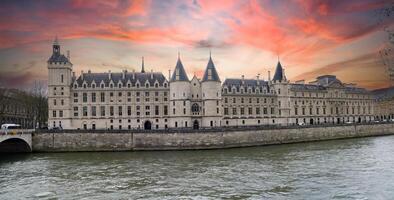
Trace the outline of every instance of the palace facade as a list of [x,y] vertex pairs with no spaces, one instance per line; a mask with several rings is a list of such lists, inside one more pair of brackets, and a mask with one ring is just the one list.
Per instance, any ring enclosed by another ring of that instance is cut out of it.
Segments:
[[53,53],[48,62],[48,96],[49,116],[48,123],[51,128],[58,127],[64,129],[126,129],[210,128],[228,126],[288,125],[336,123],[355,123],[372,121],[374,117],[374,100],[372,94],[365,89],[343,83],[331,74],[318,77],[316,81],[306,84],[302,82],[292,83],[286,78],[282,64],[278,62],[273,79],[261,80],[257,75],[256,79],[227,79],[222,82],[210,55],[205,71],[201,80],[195,76],[189,79],[179,56],[172,75],[168,81],[162,73],[145,71],[144,60],[140,72],[122,70],[119,74],[111,71],[103,73],[83,72],[77,77],[73,71],[69,56],[61,54],[59,42],[55,40],[53,47]]

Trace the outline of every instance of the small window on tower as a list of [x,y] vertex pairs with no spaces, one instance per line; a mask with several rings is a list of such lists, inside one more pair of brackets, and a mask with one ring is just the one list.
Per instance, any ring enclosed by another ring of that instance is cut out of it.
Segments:
[[62,73],[61,78],[61,83],[65,82],[64,81],[64,75]]

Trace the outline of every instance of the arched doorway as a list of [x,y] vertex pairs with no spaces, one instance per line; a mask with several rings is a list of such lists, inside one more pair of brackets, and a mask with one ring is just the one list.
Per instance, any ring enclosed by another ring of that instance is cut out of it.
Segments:
[[313,125],[314,121],[313,119],[310,119],[310,125]]
[[193,129],[199,129],[199,124],[197,120],[196,119],[193,123]]
[[358,123],[361,123],[361,117],[358,118]]
[[150,121],[146,121],[144,124],[144,129],[147,130],[151,130],[151,127],[152,125]]
[[27,142],[21,139],[17,138],[11,138],[0,142],[0,153],[15,153],[30,152],[32,151],[31,148]]

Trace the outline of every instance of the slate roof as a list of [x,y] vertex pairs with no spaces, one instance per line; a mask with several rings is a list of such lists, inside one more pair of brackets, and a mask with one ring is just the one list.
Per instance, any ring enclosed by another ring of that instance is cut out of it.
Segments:
[[[207,81],[215,81],[220,82],[220,79],[217,72],[214,64],[212,60],[211,56],[210,56],[207,66],[202,79],[202,82]],[[208,73],[210,69],[211,73],[211,75],[209,78]]]
[[83,73],[83,79],[81,75],[75,81],[78,85],[78,87],[82,87],[85,80],[89,88],[93,82],[93,80],[96,84],[96,88],[100,86],[101,81],[103,81],[106,87],[109,87],[109,84],[111,80],[113,81],[114,85],[116,88],[119,81],[123,84],[123,87],[127,86],[129,80],[133,87],[137,83],[137,79],[141,85],[142,88],[147,80],[152,88],[157,80],[159,86],[163,86],[166,81],[167,81],[165,77],[162,73],[157,72],[153,72],[153,80],[151,77],[152,72],[147,73],[147,72],[143,73],[137,72],[134,73],[134,79],[133,77],[133,73],[131,72],[127,72],[125,73],[125,77],[123,80],[123,73],[111,73],[111,79],[109,79],[109,73]]
[[278,61],[275,72],[273,79],[273,81],[279,81],[283,80],[284,76],[283,72],[283,68],[280,62],[281,61]]
[[342,84],[342,82],[338,79],[337,79],[335,75],[325,75],[317,77],[317,83],[320,85],[326,86],[330,85],[334,83],[337,83]]
[[387,87],[389,88],[385,88],[374,90],[372,92],[373,95],[376,100],[386,100],[393,99],[394,97],[394,87]]
[[291,90],[302,91],[325,91],[326,89],[325,87],[320,85],[304,84],[290,84],[290,88]]
[[229,78],[231,79],[225,79],[224,83],[223,83],[222,87],[226,87],[230,89],[234,87],[238,90],[237,91],[242,88],[244,88],[244,91],[247,91],[248,87],[251,87],[253,92],[255,91],[258,87],[261,92],[265,87],[267,91],[269,91],[269,87],[268,82],[263,80],[249,79],[233,79]]
[[64,63],[69,62],[69,59],[65,56],[62,54],[51,54],[53,55],[49,58],[48,62],[52,63],[53,62],[59,62]]
[[[179,57],[178,58],[177,62],[175,68],[175,69],[171,77],[171,82],[178,81],[189,81],[189,80],[186,73],[182,63]],[[179,71],[179,75],[178,78],[176,74],[178,70]]]

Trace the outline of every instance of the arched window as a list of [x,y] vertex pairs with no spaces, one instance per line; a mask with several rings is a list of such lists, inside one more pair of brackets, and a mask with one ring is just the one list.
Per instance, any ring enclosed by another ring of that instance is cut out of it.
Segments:
[[158,88],[159,84],[158,86],[158,83],[155,83],[155,88]]
[[167,83],[164,83],[164,87],[167,88]]
[[146,83],[145,86],[147,88],[149,88],[149,83]]

